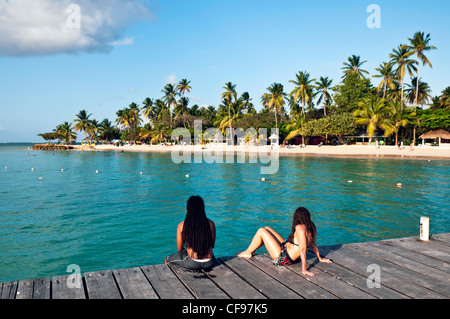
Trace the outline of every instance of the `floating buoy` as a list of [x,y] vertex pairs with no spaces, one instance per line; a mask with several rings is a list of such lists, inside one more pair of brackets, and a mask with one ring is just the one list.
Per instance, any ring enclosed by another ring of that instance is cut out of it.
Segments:
[[5,167],[5,170],[9,169],[7,168],[9,167]]
[[141,172],[140,171],[140,175],[143,175],[145,173]]
[[352,180],[348,180],[348,183],[353,183],[353,181]]
[[184,176],[187,178],[189,178],[191,176],[187,174],[187,175]]
[[266,181],[266,178],[261,178],[261,181]]
[[398,188],[402,187],[402,183],[397,183],[397,187],[400,187]]
[[61,169],[61,172],[64,172],[64,169]]
[[99,173],[98,169],[97,171],[96,169],[96,173]]
[[34,171],[36,169],[32,168],[31,167],[31,171]]
[[44,178],[40,177],[39,176],[39,180],[42,180]]

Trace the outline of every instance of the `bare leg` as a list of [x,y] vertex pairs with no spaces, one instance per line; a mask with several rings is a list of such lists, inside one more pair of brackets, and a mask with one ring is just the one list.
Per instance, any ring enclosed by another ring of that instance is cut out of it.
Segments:
[[265,229],[272,233],[272,235],[276,238],[280,245],[281,247],[281,244],[285,242],[284,238],[278,233],[273,229],[270,227],[265,227]]
[[272,232],[265,228],[260,228],[255,235],[252,241],[247,249],[241,253],[237,254],[238,257],[247,258],[252,258],[254,251],[255,251],[264,245],[266,248],[272,259],[274,259],[278,257],[281,251],[281,245],[278,239]]

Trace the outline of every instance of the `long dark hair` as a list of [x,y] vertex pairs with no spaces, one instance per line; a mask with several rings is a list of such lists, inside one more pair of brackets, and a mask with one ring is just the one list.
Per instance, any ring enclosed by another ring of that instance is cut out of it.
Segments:
[[207,257],[210,250],[214,245],[210,225],[206,216],[204,203],[202,198],[198,196],[191,196],[187,203],[187,212],[182,233],[182,237],[183,243],[186,243],[186,247],[191,249],[197,253],[198,259],[203,259]]
[[294,243],[294,237],[295,229],[297,225],[305,225],[308,232],[311,233],[312,239],[312,243],[313,245],[316,241],[316,232],[317,232],[315,224],[311,221],[311,217],[310,213],[307,209],[303,207],[299,207],[295,212],[293,217],[293,221],[291,233],[289,236],[287,241],[291,243]]

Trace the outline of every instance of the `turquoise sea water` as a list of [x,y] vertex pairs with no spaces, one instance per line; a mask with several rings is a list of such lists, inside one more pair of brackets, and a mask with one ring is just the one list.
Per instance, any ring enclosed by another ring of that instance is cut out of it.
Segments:
[[[449,202],[450,186],[450,160],[420,160],[373,158],[281,157],[279,172],[261,183],[260,164],[173,164],[170,154],[148,153],[124,153],[119,156],[113,152],[48,152],[27,150],[28,145],[0,145],[0,282],[67,274],[67,267],[72,264],[79,265],[82,273],[106,269],[114,269],[162,263],[164,257],[176,250],[176,225],[184,219],[186,202],[192,194],[204,197],[208,217],[215,221],[217,230],[216,256],[232,255],[246,248],[257,229],[262,226],[271,226],[287,237],[290,231],[292,214],[299,205],[309,209],[318,228],[318,245],[377,240],[418,235],[420,216],[430,216],[431,233],[450,232]],[[397,188],[396,183],[403,183],[403,188]]]

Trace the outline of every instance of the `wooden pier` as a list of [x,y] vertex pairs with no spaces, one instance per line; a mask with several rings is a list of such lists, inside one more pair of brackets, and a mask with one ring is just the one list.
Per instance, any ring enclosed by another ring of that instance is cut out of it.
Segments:
[[236,257],[218,257],[218,264],[210,272],[193,272],[165,265],[153,265],[127,269],[98,271],[83,274],[82,288],[70,288],[67,282],[70,275],[0,283],[0,299],[181,299],[185,300],[206,299],[389,299],[450,299],[450,233],[433,235],[430,241],[425,242],[413,237],[370,242],[319,247],[321,254],[333,260],[332,264],[318,263],[316,258],[308,252],[308,269],[316,274],[315,278],[302,276],[300,263],[286,267],[276,267],[264,253],[249,260]]

